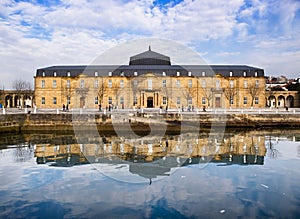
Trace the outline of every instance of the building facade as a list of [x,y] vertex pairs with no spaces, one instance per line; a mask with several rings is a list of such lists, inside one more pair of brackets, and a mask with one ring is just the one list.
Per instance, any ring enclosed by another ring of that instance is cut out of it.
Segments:
[[187,109],[208,107],[215,108],[248,108],[252,107],[259,108],[266,106],[264,69],[241,65],[172,65],[169,57],[153,51],[149,50],[134,56],[130,57],[129,65],[113,66],[115,65],[73,66],[55,66],[38,69],[35,78],[35,103],[38,108],[60,108],[67,105],[71,108],[106,108],[135,108],[139,107],[144,108],[183,108]]

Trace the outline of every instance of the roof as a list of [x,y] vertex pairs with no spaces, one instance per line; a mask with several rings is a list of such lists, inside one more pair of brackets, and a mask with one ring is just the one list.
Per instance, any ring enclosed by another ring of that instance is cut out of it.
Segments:
[[53,66],[37,69],[36,76],[38,77],[43,76],[54,77],[52,76],[65,77],[76,77],[81,74],[84,74],[90,76],[124,76],[129,77],[134,76],[138,76],[149,73],[152,73],[163,76],[214,76],[219,74],[225,77],[231,76],[242,77],[254,77],[252,76],[264,77],[264,70],[260,68],[244,65],[171,65],[170,58],[162,54],[153,51],[152,52],[150,46],[148,51],[130,57],[129,65],[82,65],[74,66],[70,65],[62,66]]
[[129,65],[171,65],[170,58],[170,57],[164,55],[153,51],[151,51],[151,47],[149,45],[149,50],[131,57],[130,56],[130,60]]

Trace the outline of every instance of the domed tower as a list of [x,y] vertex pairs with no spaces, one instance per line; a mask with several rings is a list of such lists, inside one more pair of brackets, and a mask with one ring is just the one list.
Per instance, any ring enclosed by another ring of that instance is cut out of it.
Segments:
[[164,55],[153,51],[151,51],[151,47],[149,45],[149,50],[145,52],[138,54],[134,56],[130,57],[130,60],[129,65],[171,65],[170,58],[170,57]]

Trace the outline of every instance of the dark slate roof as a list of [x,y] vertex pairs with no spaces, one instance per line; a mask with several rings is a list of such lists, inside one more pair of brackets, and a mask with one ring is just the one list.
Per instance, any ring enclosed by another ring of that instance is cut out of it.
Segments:
[[177,76],[177,72],[180,72],[180,76],[187,76],[190,71],[192,76],[202,76],[202,72],[205,72],[205,76],[213,76],[217,74],[222,75],[226,77],[230,76],[230,72],[232,72],[232,76],[240,77],[243,76],[245,71],[247,77],[254,76],[256,71],[258,77],[264,77],[264,70],[260,68],[253,67],[244,65],[181,65],[183,66],[175,65],[123,65],[119,66],[115,65],[102,65],[100,66],[54,66],[43,68],[37,69],[36,76],[45,76],[54,76],[55,72],[57,77],[67,77],[69,71],[70,77],[75,77],[80,74],[84,74],[90,76],[95,76],[95,72],[97,72],[99,76],[108,76],[110,71],[113,76],[119,76],[121,75],[129,77],[134,76],[136,71],[138,76],[148,73],[153,73],[159,75],[163,75],[164,71],[166,76]]
[[149,50],[134,56],[130,57],[129,65],[92,65],[70,66],[54,66],[37,69],[36,76],[54,76],[55,74],[59,77],[75,77],[80,74],[84,74],[90,76],[95,76],[95,72],[97,72],[98,76],[107,76],[111,73],[112,76],[125,76],[129,77],[134,76],[136,71],[138,76],[148,73],[153,73],[159,75],[163,75],[163,71],[166,76],[177,76],[177,72],[179,72],[181,76],[188,76],[190,71],[192,76],[203,76],[203,72],[205,72],[205,76],[213,76],[218,74],[229,77],[232,71],[232,76],[243,77],[245,72],[247,76],[255,76],[264,77],[264,70],[259,68],[243,65],[171,65],[170,58],[167,56],[151,51],[149,46]]
[[149,45],[149,50],[145,52],[138,54],[134,56],[130,57],[130,60],[129,65],[171,65],[170,58],[170,57],[164,55],[153,51],[152,52],[150,47]]

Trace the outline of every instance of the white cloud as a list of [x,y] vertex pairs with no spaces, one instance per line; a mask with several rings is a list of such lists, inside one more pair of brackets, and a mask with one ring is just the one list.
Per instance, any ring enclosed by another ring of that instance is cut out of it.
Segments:
[[[146,36],[173,40],[197,48],[207,48],[199,52],[205,57],[214,55],[214,61],[219,57],[231,56],[236,58],[230,64],[239,62],[249,63],[248,57],[243,55],[244,53],[257,55],[256,59],[252,59],[252,65],[256,65],[262,60],[267,60],[262,68],[267,68],[278,61],[275,57],[285,54],[282,58],[286,63],[298,56],[300,33],[296,28],[300,20],[296,20],[300,7],[300,2],[293,0],[282,1],[276,0],[271,1],[251,0],[244,2],[243,0],[217,1],[204,0],[200,1],[185,0],[177,4],[169,4],[162,7],[154,3],[154,0],[110,0],[104,1],[88,0],[63,0],[57,5],[46,6],[29,2],[16,2],[12,0],[3,0],[0,4],[0,46],[6,50],[0,50],[0,63],[2,67],[1,75],[13,75],[9,78],[5,78],[1,81],[7,86],[14,79],[21,77],[31,80],[35,73],[36,68],[57,64],[85,64],[90,62],[105,50],[123,42],[142,38]],[[296,66],[290,64],[288,73],[296,72]],[[260,57],[260,50],[270,53],[265,57]],[[276,25],[277,20],[281,22]]]

